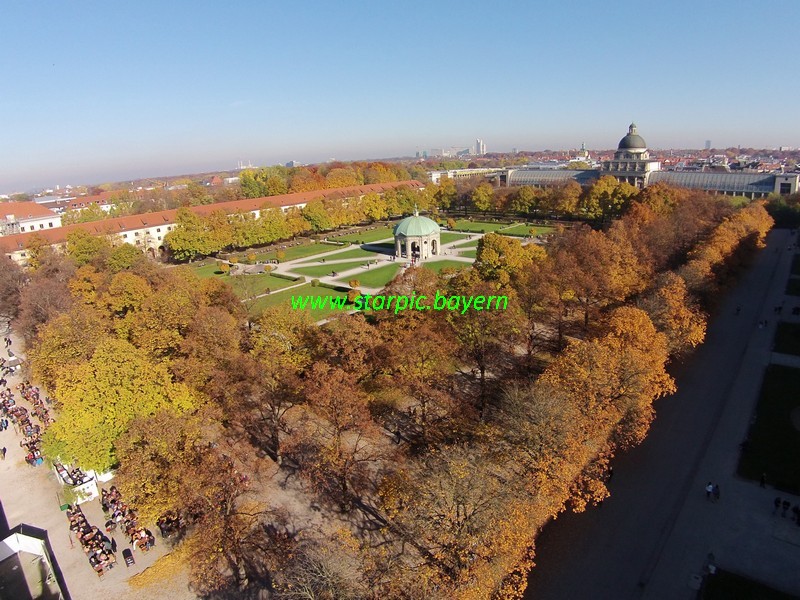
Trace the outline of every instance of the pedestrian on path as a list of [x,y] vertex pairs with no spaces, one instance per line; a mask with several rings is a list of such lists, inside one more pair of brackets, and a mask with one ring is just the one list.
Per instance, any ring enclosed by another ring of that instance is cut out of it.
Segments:
[[714,502],[718,502],[720,499],[720,488],[718,483],[713,486],[713,490]]
[[5,460],[7,451],[7,448],[6,447],[2,447],[0,450],[0,458],[1,460]]
[[712,494],[714,490],[714,486],[713,486],[712,482],[709,481],[705,488],[707,501],[710,501],[712,497]]

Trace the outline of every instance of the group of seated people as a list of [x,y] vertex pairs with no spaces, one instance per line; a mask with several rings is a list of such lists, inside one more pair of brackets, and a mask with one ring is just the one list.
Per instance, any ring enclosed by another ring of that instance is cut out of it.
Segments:
[[68,507],[66,513],[70,523],[70,529],[80,542],[90,564],[98,575],[102,575],[116,564],[116,559],[113,542],[97,527],[89,524],[80,507],[76,505],[75,507]]
[[134,550],[149,551],[155,544],[155,538],[149,530],[139,526],[137,516],[134,510],[123,501],[122,496],[116,486],[111,486],[109,490],[101,489],[101,507],[107,518],[105,526],[107,532],[113,532],[119,527],[129,539],[131,546]]
[[185,520],[181,517],[176,515],[172,512],[170,512],[160,517],[157,521],[157,525],[163,538],[168,538],[172,535],[184,529],[186,525]]
[[40,396],[39,388],[31,385],[29,381],[25,381],[17,386],[18,390],[24,398],[30,402],[33,408],[33,412],[45,427],[52,422],[49,412],[48,406],[52,403],[50,398],[46,396],[43,400]]
[[4,421],[8,419],[17,426],[23,437],[20,443],[20,447],[27,449],[26,458],[26,462],[32,466],[36,466],[43,463],[40,446],[41,446],[41,427],[37,424],[32,423],[28,409],[23,406],[16,403],[13,393],[8,389],[4,389],[0,394],[0,409],[1,417]]

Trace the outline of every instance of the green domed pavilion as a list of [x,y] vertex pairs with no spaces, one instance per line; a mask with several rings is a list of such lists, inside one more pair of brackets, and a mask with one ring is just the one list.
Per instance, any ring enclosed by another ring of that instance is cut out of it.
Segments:
[[438,255],[440,250],[440,226],[430,218],[420,216],[415,206],[414,214],[404,219],[394,227],[395,251],[395,256],[412,260],[425,260],[431,256]]

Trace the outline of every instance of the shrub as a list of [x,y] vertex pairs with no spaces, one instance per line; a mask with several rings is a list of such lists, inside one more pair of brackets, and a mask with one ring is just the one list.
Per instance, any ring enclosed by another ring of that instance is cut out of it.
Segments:
[[353,279],[348,282],[350,286],[350,287],[354,289],[359,287],[360,285],[360,281],[356,279]]
[[315,278],[316,279],[312,279],[311,282],[310,281],[312,287],[316,287],[320,284],[320,280]]
[[247,254],[247,261],[250,265],[255,263],[257,258],[256,254],[252,252]]
[[221,263],[219,269],[223,274],[226,274],[230,272],[230,265],[227,263]]
[[360,290],[356,289],[352,289],[348,291],[347,300],[350,304],[354,303],[355,301],[361,294]]
[[286,257],[286,253],[282,250],[278,250],[276,253],[276,258],[279,262],[283,261]]
[[239,257],[237,256],[231,256],[229,260],[231,264],[238,264],[239,262]]

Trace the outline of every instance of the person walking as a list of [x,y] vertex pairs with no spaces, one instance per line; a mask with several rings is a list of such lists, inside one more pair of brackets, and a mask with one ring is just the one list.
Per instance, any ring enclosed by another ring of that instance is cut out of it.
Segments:
[[6,447],[2,447],[0,450],[0,458],[1,460],[5,460],[7,451],[7,448]]
[[705,488],[706,494],[706,500],[711,501],[712,496],[714,489],[713,483],[709,481]]

